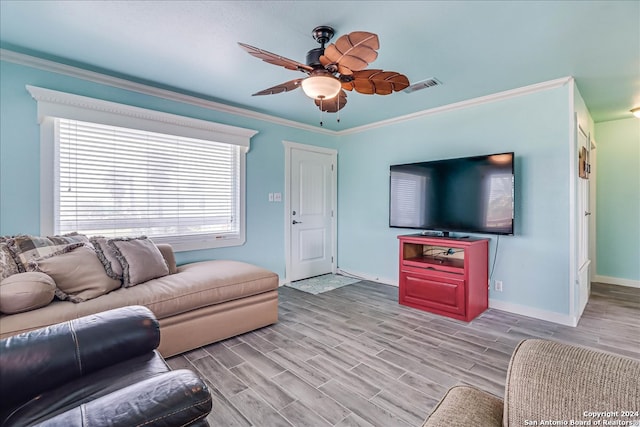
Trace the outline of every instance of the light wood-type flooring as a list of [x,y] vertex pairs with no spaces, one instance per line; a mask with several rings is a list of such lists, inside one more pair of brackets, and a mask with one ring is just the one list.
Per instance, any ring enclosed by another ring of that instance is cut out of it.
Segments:
[[502,397],[508,364],[513,348],[524,338],[537,337],[566,342],[640,359],[640,289],[598,284],[593,285],[590,300],[577,328],[575,328],[490,309],[469,324],[399,305],[397,301],[398,287],[363,281],[322,294],[314,295],[286,287],[279,288],[279,322],[271,326],[170,358],[168,362],[173,369],[186,368],[198,371],[209,385],[213,398],[213,409],[208,419],[211,426],[399,426],[420,426],[447,389],[458,383],[470,384]]

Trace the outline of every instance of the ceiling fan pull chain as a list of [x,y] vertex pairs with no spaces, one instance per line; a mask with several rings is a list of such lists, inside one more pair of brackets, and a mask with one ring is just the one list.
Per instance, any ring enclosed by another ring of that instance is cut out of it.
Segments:
[[340,123],[340,92],[337,97],[337,123]]
[[323,98],[320,98],[320,125],[322,128],[323,124],[323,119],[322,121],[323,115]]

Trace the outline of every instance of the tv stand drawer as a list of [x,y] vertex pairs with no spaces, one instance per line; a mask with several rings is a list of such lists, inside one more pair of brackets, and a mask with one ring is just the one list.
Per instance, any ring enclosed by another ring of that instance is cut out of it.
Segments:
[[440,314],[443,312],[457,314],[463,316],[465,315],[465,282],[463,278],[445,277],[440,275],[417,274],[407,271],[402,271],[400,280],[403,285],[400,297],[400,303],[418,308],[422,308]]

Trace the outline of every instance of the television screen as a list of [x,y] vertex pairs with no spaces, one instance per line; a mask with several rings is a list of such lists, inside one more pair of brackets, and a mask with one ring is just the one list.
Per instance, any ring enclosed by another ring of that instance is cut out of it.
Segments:
[[390,166],[390,206],[389,227],[409,228],[449,232],[462,232],[513,235],[514,201],[514,153],[506,153],[396,165]]

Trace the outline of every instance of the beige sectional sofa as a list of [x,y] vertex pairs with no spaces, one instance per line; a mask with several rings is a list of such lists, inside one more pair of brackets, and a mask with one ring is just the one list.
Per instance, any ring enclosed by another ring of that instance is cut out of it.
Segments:
[[43,307],[11,314],[0,314],[0,338],[6,337],[106,310],[131,305],[147,306],[159,320],[161,335],[159,350],[162,355],[167,357],[246,332],[277,322],[278,316],[278,275],[266,269],[247,263],[228,260],[217,260],[197,262],[176,266],[175,259],[171,246],[159,244],[158,248],[168,267],[169,274],[128,287],[120,287],[103,295],[81,302],[55,299]]

